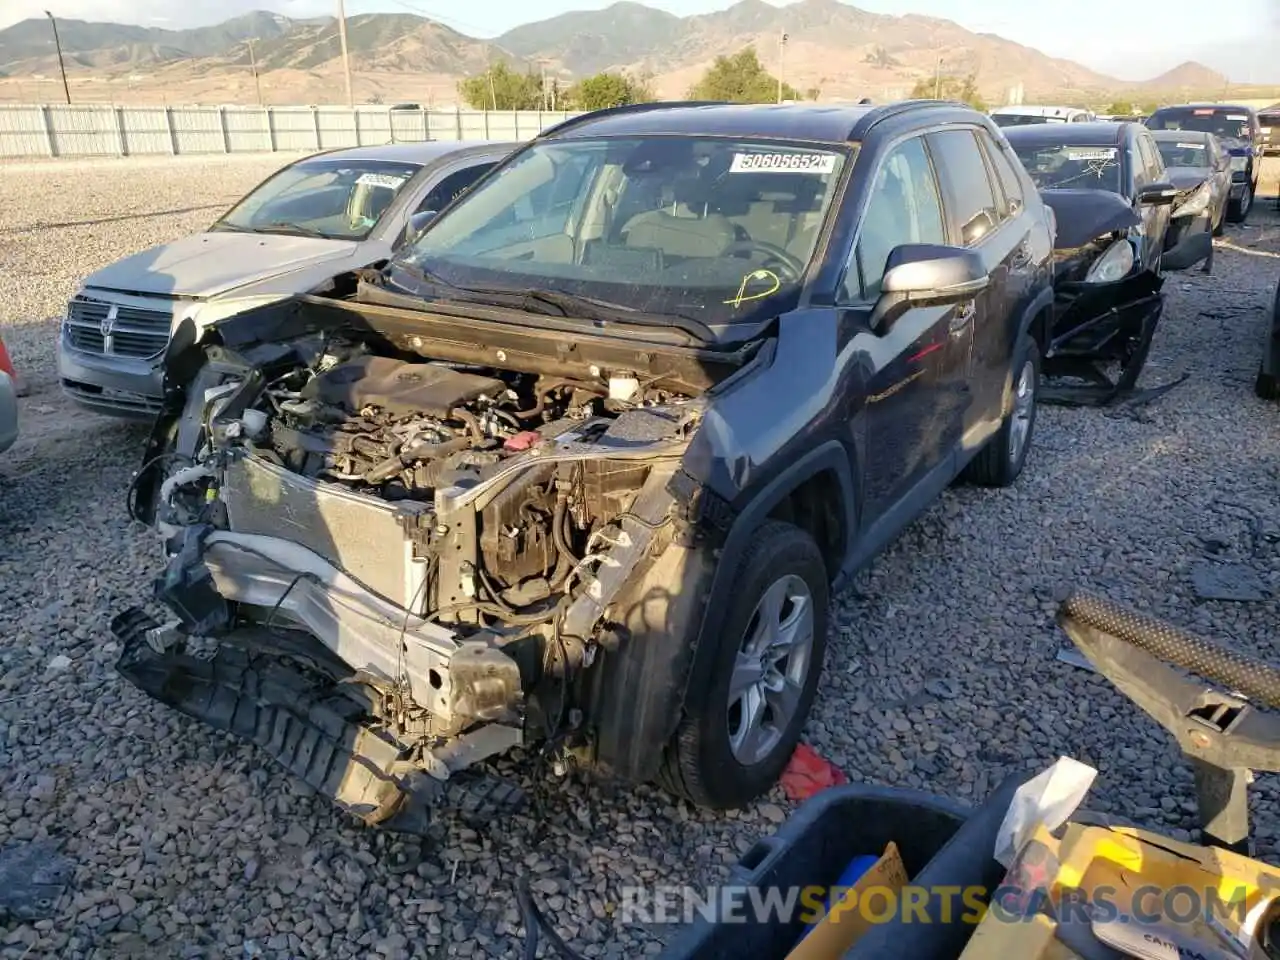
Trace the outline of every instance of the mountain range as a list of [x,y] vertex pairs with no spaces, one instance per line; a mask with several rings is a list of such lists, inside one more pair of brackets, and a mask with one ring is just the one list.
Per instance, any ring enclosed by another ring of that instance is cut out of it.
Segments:
[[[768,70],[781,73],[793,87],[829,98],[871,96],[877,99],[906,96],[915,83],[941,76],[975,76],[980,92],[999,103],[1014,86],[1028,99],[1110,95],[1129,96],[1221,93],[1229,83],[1222,74],[1193,62],[1145,82],[1125,82],[992,34],[970,32],[952,21],[911,14],[896,16],[871,13],[837,0],[804,0],[781,9],[759,0],[742,0],[721,12],[681,17],[626,0],[602,10],[573,12],[515,28],[490,41],[469,37],[438,22],[413,14],[371,14],[348,17],[347,32],[353,71],[359,76],[429,76],[447,85],[502,59],[518,69],[542,70],[565,81],[609,69],[647,76],[658,95],[679,98],[718,55],[754,45]],[[175,30],[59,19],[59,32],[69,72],[76,76],[149,78],[170,88],[198,80],[208,86],[222,76],[237,78],[237,90],[253,61],[269,87],[272,76],[316,79],[329,94],[341,61],[337,25],[334,18],[295,19],[259,11],[209,27]],[[48,21],[31,18],[0,31],[0,74],[16,82],[33,75],[56,76],[57,67]]]

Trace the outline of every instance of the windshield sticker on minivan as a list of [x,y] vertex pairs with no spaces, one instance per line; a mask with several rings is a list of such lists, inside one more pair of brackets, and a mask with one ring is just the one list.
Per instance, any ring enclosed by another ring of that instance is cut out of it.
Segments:
[[399,189],[404,183],[406,178],[387,174],[373,173],[364,173],[355,181],[359,184],[386,188],[394,190]]
[[1231,121],[1244,122],[1249,119],[1247,115],[1235,114],[1228,114],[1227,119]]
[[1117,148],[1067,148],[1064,152],[1066,159],[1073,161],[1110,161],[1116,159],[1118,152]]
[[779,172],[823,175],[832,173],[835,168],[836,157],[831,154],[799,153],[736,153],[733,158],[729,172],[736,173]]
[[1191,149],[1204,150],[1204,144],[1191,142],[1176,142],[1176,149]]

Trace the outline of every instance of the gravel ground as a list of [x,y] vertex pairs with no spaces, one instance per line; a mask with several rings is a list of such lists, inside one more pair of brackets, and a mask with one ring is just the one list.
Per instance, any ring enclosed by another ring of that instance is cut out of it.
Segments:
[[[571,944],[588,956],[631,957],[657,951],[664,932],[613,922],[624,883],[715,883],[755,838],[774,829],[790,809],[781,792],[748,810],[719,817],[691,809],[648,787],[631,790],[541,776],[542,824],[526,815],[479,833],[447,818],[421,849],[357,828],[247,748],[175,716],[116,677],[107,619],[123,605],[142,599],[157,568],[157,546],[126,519],[121,499],[143,430],[71,410],[55,389],[53,321],[81,275],[138,248],[195,230],[282,161],[278,157],[8,164],[0,181],[0,329],[33,390],[22,406],[24,437],[0,462],[0,771],[0,843],[49,835],[77,862],[73,894],[52,920],[0,929],[0,955],[19,957],[294,957],[515,956],[522,937],[510,887],[517,872],[530,871],[547,913]],[[1194,826],[1191,774],[1161,731],[1100,679],[1052,659],[1067,643],[1051,622],[1056,602],[1070,585],[1082,583],[1245,649],[1273,657],[1277,602],[1195,602],[1188,567],[1210,550],[1245,561],[1280,596],[1280,554],[1267,533],[1273,530],[1280,419],[1251,393],[1268,303],[1280,269],[1280,215],[1260,208],[1247,228],[1229,228],[1211,277],[1194,273],[1169,282],[1170,300],[1144,380],[1151,386],[1187,374],[1188,380],[1148,406],[1107,411],[1044,408],[1027,474],[1010,492],[954,489],[838,600],[826,675],[806,737],[855,778],[976,799],[1011,772],[1067,754],[1095,764],[1101,771],[1088,805],[1182,837]],[[1277,779],[1262,775],[1253,791],[1257,833],[1269,860],[1280,855]],[[939,678],[952,681],[954,698],[921,693]]]

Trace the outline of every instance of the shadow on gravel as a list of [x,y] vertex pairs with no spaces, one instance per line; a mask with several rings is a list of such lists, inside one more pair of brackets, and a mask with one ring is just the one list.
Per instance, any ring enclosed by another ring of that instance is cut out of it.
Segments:
[[53,229],[99,225],[117,222],[144,219],[212,210],[223,210],[231,200],[226,203],[206,204],[193,206],[146,211],[92,219],[56,222],[39,222],[11,227],[0,228],[0,235],[20,234],[37,229]]

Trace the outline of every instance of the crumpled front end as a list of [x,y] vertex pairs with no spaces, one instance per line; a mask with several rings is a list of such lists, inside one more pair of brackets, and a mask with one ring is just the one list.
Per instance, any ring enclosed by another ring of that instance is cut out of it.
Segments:
[[124,648],[117,669],[141,690],[191,717],[254,742],[300,778],[367,823],[414,831],[424,828],[431,808],[448,801],[490,818],[519,801],[519,790],[474,765],[523,744],[569,738],[583,723],[577,697],[611,628],[607,610],[641,563],[669,543],[674,501],[667,489],[700,416],[700,402],[620,372],[583,380],[411,357],[383,343],[323,331],[237,349],[214,345],[185,391],[185,409],[154,445],[138,485],[165,540],[168,563],[154,590],[173,618],[160,624],[139,610],[125,611],[112,624]]

